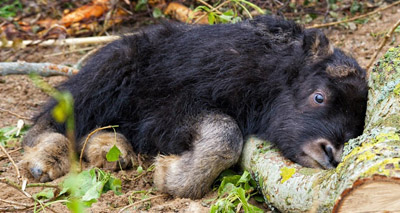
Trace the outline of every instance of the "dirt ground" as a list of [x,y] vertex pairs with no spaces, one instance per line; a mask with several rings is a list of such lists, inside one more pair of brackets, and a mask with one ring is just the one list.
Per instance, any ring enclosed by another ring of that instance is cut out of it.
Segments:
[[[122,180],[122,189],[123,195],[118,196],[108,191],[90,208],[88,212],[115,212],[132,202],[140,201],[144,198],[138,191],[147,190],[147,197],[156,197],[146,202],[139,203],[126,211],[135,212],[208,212],[213,198],[217,197],[216,192],[209,192],[203,199],[197,200],[174,198],[157,192],[152,183],[152,171],[140,176],[134,169],[112,173]],[[377,15],[370,17],[368,23],[362,25],[358,24],[356,29],[346,29],[342,27],[333,27],[324,30],[333,43],[351,54],[358,60],[363,68],[367,65],[384,35],[400,17],[400,6],[385,11]],[[8,126],[15,126],[18,120],[18,116],[30,118],[49,97],[37,88],[27,76],[19,75],[0,76],[0,128]],[[86,54],[88,50],[79,50],[83,46],[76,47],[71,46],[67,47],[32,47],[17,51],[10,49],[1,49],[0,59],[7,57],[9,61],[23,60],[30,62],[49,62],[60,64],[73,65]],[[24,195],[10,186],[0,183],[1,192],[0,199],[12,200],[21,203],[29,204],[33,202]],[[17,181],[15,170],[9,160],[0,153],[0,178],[6,178]],[[64,212],[68,209],[63,204],[54,204],[45,210],[57,212]],[[56,85],[68,78],[59,76],[44,78],[52,85]],[[399,34],[396,35],[382,51],[380,57],[388,48],[399,44]],[[12,158],[18,163],[24,151],[20,150],[11,154]],[[42,190],[42,188],[28,188],[27,191],[31,194]],[[4,207],[13,206],[0,201],[0,212]],[[15,146],[6,149],[10,152],[21,147],[17,143]],[[149,161],[142,163],[145,169],[150,165]],[[57,184],[62,178],[52,181]],[[29,119],[25,119],[26,123],[30,123]]]

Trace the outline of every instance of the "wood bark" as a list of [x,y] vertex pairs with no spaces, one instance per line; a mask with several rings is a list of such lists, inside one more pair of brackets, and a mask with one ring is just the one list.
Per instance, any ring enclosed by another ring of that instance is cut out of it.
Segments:
[[242,155],[241,162],[242,167],[250,172],[258,183],[267,203],[272,207],[284,212],[400,212],[400,48],[391,48],[375,66],[369,76],[369,91],[365,130],[361,136],[346,143],[342,161],[335,170],[325,170],[306,168],[285,159],[280,154],[270,143],[253,137],[246,142]]
[[27,74],[34,73],[44,77],[51,76],[60,75],[71,76],[79,72],[78,71],[78,70],[71,67],[60,65],[53,64],[49,63],[32,63],[20,61],[21,62],[0,62],[0,75],[22,74],[26,75]]

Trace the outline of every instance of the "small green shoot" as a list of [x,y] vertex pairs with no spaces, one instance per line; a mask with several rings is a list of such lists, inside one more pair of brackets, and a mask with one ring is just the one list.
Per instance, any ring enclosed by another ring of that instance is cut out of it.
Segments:
[[90,207],[93,203],[97,202],[97,199],[104,193],[111,190],[117,195],[121,195],[121,180],[114,177],[109,173],[108,173],[96,168],[76,174],[70,173],[66,178],[61,184],[62,192],[61,190],[60,195],[66,195],[68,200],[71,202],[66,204],[70,210],[74,212],[78,211],[82,206],[86,207]]
[[218,189],[218,200],[211,206],[210,213],[225,212],[236,212],[243,208],[244,212],[264,212],[261,209],[248,203],[249,198],[254,196],[257,197],[257,201],[263,202],[262,196],[258,196],[258,193],[256,189],[257,185],[255,181],[251,177],[250,173],[246,171],[241,175],[236,175],[232,173],[233,172],[229,170],[222,173],[219,179],[221,183]]
[[17,12],[22,11],[22,5],[20,1],[19,0],[15,0],[14,2],[10,4],[6,4],[6,5],[0,8],[0,17],[7,18],[15,17],[17,14]]
[[[264,14],[267,12],[256,5],[248,1],[244,0],[228,0],[230,1],[219,2],[219,5],[214,5],[214,8],[211,8],[205,5],[202,5],[195,8],[195,12],[199,11],[203,11],[207,13],[208,19],[209,24],[224,23],[236,23],[242,20],[242,18],[246,16],[253,19],[253,16],[249,9],[250,8],[256,11],[260,14]],[[219,12],[212,10],[220,7]]]
[[[26,133],[30,126],[24,125],[22,120],[19,120],[17,126],[13,126],[0,128],[0,145],[1,145],[7,148],[8,147],[14,147],[22,138]],[[21,123],[22,121],[22,125],[20,125]]]

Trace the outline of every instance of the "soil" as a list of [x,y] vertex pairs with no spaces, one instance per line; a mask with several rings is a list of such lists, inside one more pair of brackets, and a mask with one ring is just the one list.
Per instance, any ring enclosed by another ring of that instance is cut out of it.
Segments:
[[[208,193],[203,199],[195,200],[176,198],[157,192],[152,183],[152,172],[147,172],[140,177],[136,169],[124,170],[111,173],[122,180],[122,191],[123,195],[117,196],[110,191],[102,195],[98,202],[92,205],[89,212],[115,212],[133,202],[141,201],[143,198],[153,198],[148,201],[138,203],[126,211],[133,212],[208,212],[213,199],[217,196],[215,191]],[[384,35],[396,22],[400,17],[400,6],[382,12],[369,18],[368,22],[364,24],[358,24],[356,29],[346,29],[341,26],[332,27],[324,30],[334,44],[351,54],[357,59],[362,67],[366,67]],[[0,76],[0,127],[15,126],[20,116],[29,125],[29,119],[37,112],[42,104],[47,100],[48,96],[34,85],[28,76],[20,75]],[[10,61],[24,60],[30,62],[49,62],[70,65],[74,64],[87,53],[87,50],[79,51],[82,46],[76,47],[70,46],[68,47],[30,47],[22,50],[2,49],[0,53],[0,59]],[[17,205],[0,202],[0,212],[6,207],[15,206],[19,207],[23,204],[33,204],[32,200],[8,185],[0,183],[1,188],[0,199],[18,202],[22,204]],[[0,178],[6,178],[17,182],[16,171],[6,156],[5,158],[0,151]],[[46,207],[46,211],[66,212],[67,208],[60,203]],[[68,78],[66,77],[59,76],[45,78],[45,81],[52,85],[56,85]],[[399,36],[398,32],[380,53],[379,58],[388,48],[399,44]],[[10,154],[17,164],[21,159],[23,149]],[[44,189],[37,187],[27,189],[28,194],[33,194]],[[7,148],[8,152],[18,149],[20,144],[16,143]],[[145,171],[151,163],[151,158],[142,163]],[[57,183],[64,178],[60,178],[50,183]],[[269,211],[264,205],[257,205],[267,211]],[[146,191],[146,197],[142,195],[139,191]],[[34,180],[29,179],[29,184]],[[28,212],[33,211],[31,208]]]

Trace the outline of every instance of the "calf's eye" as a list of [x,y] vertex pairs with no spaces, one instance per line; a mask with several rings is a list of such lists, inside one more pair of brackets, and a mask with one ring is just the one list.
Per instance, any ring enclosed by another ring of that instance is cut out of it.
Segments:
[[315,103],[320,104],[322,104],[324,101],[324,97],[321,93],[317,93],[314,95],[314,99]]

